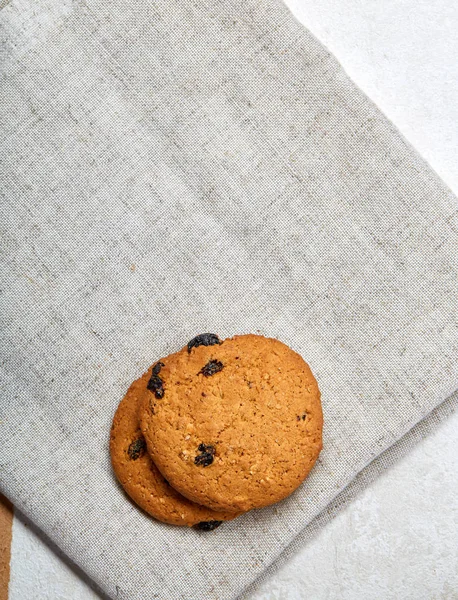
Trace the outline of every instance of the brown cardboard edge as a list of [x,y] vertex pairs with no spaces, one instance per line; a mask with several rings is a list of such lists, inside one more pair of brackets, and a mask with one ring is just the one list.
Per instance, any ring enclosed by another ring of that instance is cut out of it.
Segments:
[[11,541],[12,537],[13,505],[5,497],[0,494],[0,600],[8,600],[8,590],[10,575]]

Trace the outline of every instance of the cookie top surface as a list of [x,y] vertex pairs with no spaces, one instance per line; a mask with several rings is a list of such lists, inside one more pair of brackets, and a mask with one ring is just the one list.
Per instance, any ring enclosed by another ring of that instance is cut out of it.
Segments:
[[243,335],[207,345],[190,342],[184,349],[161,360],[153,368],[153,376],[139,412],[142,430],[150,453],[162,474],[183,496],[218,510],[245,511],[274,503],[286,497],[300,484],[310,471],[322,447],[322,413],[318,385],[310,369],[301,356],[277,340],[254,335]]
[[146,450],[146,444],[139,426],[138,413],[139,404],[145,392],[147,384],[151,377],[151,369],[139,379],[133,382],[120,404],[114,416],[110,438],[110,450],[113,468],[119,481],[129,496],[144,510],[150,515],[163,522],[176,525],[197,525],[199,529],[209,530],[215,527],[216,523],[234,518],[234,513],[218,512],[206,507],[198,505],[183,497],[169,485],[154,464]]

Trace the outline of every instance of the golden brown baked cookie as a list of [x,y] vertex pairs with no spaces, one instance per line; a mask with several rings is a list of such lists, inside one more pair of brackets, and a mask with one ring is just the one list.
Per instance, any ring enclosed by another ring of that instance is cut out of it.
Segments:
[[139,412],[141,427],[150,453],[160,471],[173,487],[189,499],[217,510],[244,511],[272,504],[288,496],[305,478],[315,463],[322,446],[322,413],[318,385],[309,367],[300,356],[278,340],[254,335],[236,336],[221,342],[212,334],[204,334],[194,339],[182,350],[163,359],[156,364]]
[[194,503],[183,497],[170,486],[160,473],[146,451],[146,445],[139,426],[138,415],[138,408],[140,400],[145,393],[147,384],[151,377],[151,369],[139,379],[133,382],[124,398],[121,402],[114,416],[110,438],[110,449],[112,464],[117,478],[129,496],[144,510],[152,516],[163,522],[176,525],[196,526],[199,530],[212,530],[223,521],[232,519],[236,516],[232,513],[217,512]]

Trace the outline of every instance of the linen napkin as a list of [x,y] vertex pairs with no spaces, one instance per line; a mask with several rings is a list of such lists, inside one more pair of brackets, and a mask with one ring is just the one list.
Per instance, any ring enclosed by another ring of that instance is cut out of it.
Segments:
[[[111,597],[129,599],[228,600],[237,596],[297,537],[362,470],[458,388],[458,203],[451,193],[374,105],[354,86],[331,55],[291,15],[279,0],[112,0],[13,0],[0,11],[2,30],[2,189],[1,490]],[[128,502],[109,468],[108,439],[112,415],[130,382],[158,358],[178,349],[204,330],[227,336],[250,331],[276,337],[298,351],[310,364],[321,387],[325,420],[324,449],[313,473],[290,498],[275,506],[252,512],[208,534],[159,524]]]

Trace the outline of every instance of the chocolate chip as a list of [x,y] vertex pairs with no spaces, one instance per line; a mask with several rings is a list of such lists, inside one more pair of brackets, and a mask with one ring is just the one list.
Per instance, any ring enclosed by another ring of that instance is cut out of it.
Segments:
[[201,370],[198,374],[202,374],[207,377],[211,376],[222,370],[224,366],[223,363],[217,360],[210,360]]
[[146,442],[143,438],[139,438],[130,444],[127,452],[131,460],[136,460],[144,455],[146,446]]
[[301,418],[298,414],[297,419],[298,422],[299,420],[300,422]]
[[302,417],[303,422],[306,418],[306,414],[303,414]]
[[162,367],[165,366],[164,363],[163,363],[159,361],[159,362],[154,365],[152,370],[152,374],[154,375],[158,375],[161,370]]
[[199,454],[194,459],[195,464],[199,466],[206,467],[213,463],[214,457],[216,450],[213,445],[208,445],[201,443],[198,447]]
[[150,379],[147,385],[147,389],[148,389],[154,393],[156,398],[161,399],[164,395],[163,380],[159,376],[161,369],[165,364],[161,362],[157,362],[152,369],[152,374]]
[[223,521],[218,521],[214,520],[216,521],[210,521],[197,523],[194,527],[196,529],[202,531],[211,531],[215,529],[221,525]]
[[207,346],[215,345],[222,343],[216,334],[209,333],[205,333],[197,336],[192,339],[187,345],[188,353],[190,353],[192,349],[202,345]]

